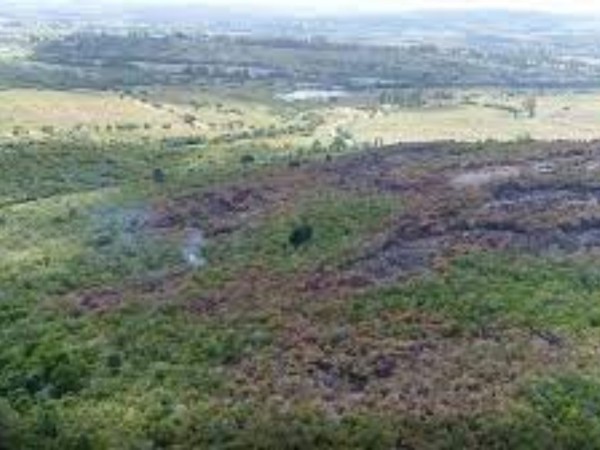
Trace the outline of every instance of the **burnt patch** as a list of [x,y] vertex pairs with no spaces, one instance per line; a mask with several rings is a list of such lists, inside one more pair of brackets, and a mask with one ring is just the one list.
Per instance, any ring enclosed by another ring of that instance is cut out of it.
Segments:
[[539,254],[572,254],[600,247],[600,186],[586,171],[591,163],[600,159],[600,147],[595,143],[554,142],[512,146],[505,144],[499,147],[499,156],[488,152],[467,152],[467,147],[450,144],[434,144],[427,146],[385,148],[379,156],[369,154],[367,166],[360,171],[357,160],[344,166],[344,179],[349,182],[353,169],[360,173],[363,185],[367,182],[374,190],[398,195],[405,199],[405,212],[393,222],[389,231],[371,241],[360,256],[347,263],[344,267],[379,280],[395,279],[431,269],[450,256],[472,250],[516,250]]
[[[180,233],[189,228],[200,228],[208,239],[228,239],[231,233],[247,228],[270,214],[292,210],[301,199],[312,198],[323,190],[342,189],[347,193],[397,196],[403,208],[372,236],[361,237],[358,251],[349,252],[344,260],[326,270],[317,267],[274,280],[275,276],[262,269],[251,276],[243,273],[219,292],[207,292],[205,298],[199,298],[189,308],[203,314],[259,303],[266,298],[280,298],[283,291],[301,299],[337,298],[382,282],[388,282],[444,267],[454,256],[477,250],[513,250],[539,254],[566,255],[600,248],[600,185],[592,178],[564,177],[564,169],[585,168],[590,161],[600,161],[599,143],[535,143],[528,144],[490,144],[490,151],[463,144],[443,143],[400,145],[340,157],[326,163],[308,163],[297,169],[281,168],[242,182],[217,186],[156,202],[147,225],[159,232]],[[549,173],[540,174],[535,168],[540,162],[555,168]],[[305,232],[293,237],[292,241],[299,244],[311,233]]]
[[80,312],[84,311],[103,312],[111,310],[121,305],[124,300],[123,292],[116,289],[98,289],[96,290],[90,290],[78,295],[75,302],[76,311]]
[[382,245],[368,251],[350,264],[351,268],[379,280],[411,275],[421,272],[432,266],[434,258],[439,254],[441,246],[441,237],[432,236],[425,238],[410,240],[396,237],[392,237],[385,241]]
[[[334,415],[376,409],[381,412],[403,414],[413,417],[426,417],[433,414],[458,416],[502,410],[519,389],[520,383],[530,377],[561,367],[570,357],[570,345],[563,337],[541,332],[537,334],[508,330],[498,330],[491,336],[473,336],[449,335],[444,324],[423,316],[416,321],[412,315],[396,315],[380,318],[377,327],[369,328],[343,326],[343,338],[331,339],[331,324],[316,324],[300,318],[295,326],[287,325],[271,355],[248,358],[232,369],[232,378],[240,391],[264,401],[274,398],[285,398],[288,403],[311,402]],[[420,330],[419,337],[388,336],[383,330],[403,322]]]
[[225,189],[186,195],[163,203],[156,206],[151,226],[158,229],[168,230],[202,226],[208,235],[216,235],[230,232],[240,227],[243,223],[243,219],[249,214],[264,211],[270,203],[277,200],[273,197],[276,193],[266,188],[257,188],[232,186]]
[[139,304],[157,305],[173,298],[180,292],[188,279],[188,272],[181,270],[176,270],[167,273],[163,272],[152,273],[140,278],[133,278],[125,280],[122,284],[104,288],[91,288],[75,292],[64,298],[65,302],[64,306],[76,314],[95,312],[103,313],[113,311],[132,302]]
[[577,202],[584,203],[592,201],[598,201],[600,198],[600,186],[596,185],[589,185],[578,183],[566,183],[558,181],[542,184],[532,184],[525,182],[511,182],[500,185],[493,189],[493,196],[496,201],[516,204],[522,204],[528,206],[539,204],[547,205],[551,206],[557,202]]

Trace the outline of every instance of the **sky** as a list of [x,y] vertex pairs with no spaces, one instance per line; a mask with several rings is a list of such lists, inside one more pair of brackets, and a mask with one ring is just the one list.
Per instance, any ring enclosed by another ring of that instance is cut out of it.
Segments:
[[[336,13],[389,12],[425,9],[473,9],[496,8],[516,10],[533,10],[564,13],[595,13],[600,14],[600,0],[431,0],[86,0],[80,0],[76,3],[82,6],[86,4],[120,6],[136,6],[145,4],[164,5],[178,4],[203,5],[249,9],[257,8],[293,12]],[[74,0],[31,0],[35,4],[46,5],[51,4],[74,3]],[[4,0],[0,0],[0,6]]]
[[556,12],[600,12],[600,0],[469,0],[353,0],[232,0],[203,0],[203,2],[222,6],[228,3],[242,5],[248,5],[252,4],[267,7],[280,8],[280,5],[285,4],[287,8],[295,8],[335,11],[342,11],[347,10],[358,11],[362,10],[369,11],[396,11],[420,9],[468,9],[495,8],[525,10],[536,10]]

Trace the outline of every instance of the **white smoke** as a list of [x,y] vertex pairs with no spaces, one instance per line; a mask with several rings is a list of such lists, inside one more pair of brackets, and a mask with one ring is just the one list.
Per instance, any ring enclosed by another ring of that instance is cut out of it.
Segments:
[[185,243],[182,249],[182,256],[187,265],[194,269],[199,269],[205,266],[207,262],[203,254],[206,243],[203,232],[199,229],[193,228],[186,231]]

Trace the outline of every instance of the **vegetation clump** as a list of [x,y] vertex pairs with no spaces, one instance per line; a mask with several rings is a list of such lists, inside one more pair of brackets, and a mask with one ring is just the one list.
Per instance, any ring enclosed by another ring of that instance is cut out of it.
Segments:
[[313,237],[314,231],[312,226],[306,223],[302,223],[302,224],[295,226],[291,232],[288,240],[290,245],[296,250],[303,246],[307,244],[311,241]]

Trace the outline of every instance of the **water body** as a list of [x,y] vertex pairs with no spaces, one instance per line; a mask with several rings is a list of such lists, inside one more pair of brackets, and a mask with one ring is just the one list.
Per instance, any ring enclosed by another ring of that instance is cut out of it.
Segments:
[[329,90],[309,89],[302,90],[297,90],[289,93],[277,95],[277,97],[287,102],[306,101],[326,101],[344,98],[350,95],[347,91],[336,89]]

